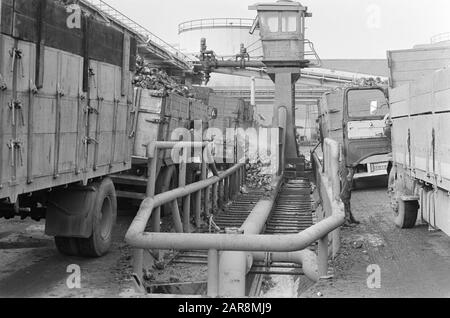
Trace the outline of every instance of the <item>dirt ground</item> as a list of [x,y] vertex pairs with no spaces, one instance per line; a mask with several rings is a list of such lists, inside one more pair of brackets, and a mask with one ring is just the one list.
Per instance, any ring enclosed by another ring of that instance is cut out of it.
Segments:
[[[28,219],[0,220],[0,298],[102,298],[131,297],[136,296],[131,278],[132,270],[132,251],[124,241],[125,234],[132,220],[133,211],[121,211],[113,236],[113,245],[110,253],[100,259],[90,259],[62,256],[57,251],[52,238],[44,234],[44,221],[38,223]],[[196,290],[203,293],[204,283],[207,279],[207,267],[203,265],[175,264],[168,264],[175,254],[166,250],[163,268],[151,268],[149,273],[151,278],[148,286],[155,286],[154,293],[166,293],[195,294]],[[73,265],[80,266],[81,288],[69,289],[67,282],[73,272],[68,272],[68,266]],[[192,282],[197,284],[183,286],[187,282]],[[166,283],[170,286],[157,287]],[[181,282],[181,287],[175,286]]]
[[[359,184],[360,189],[355,191],[352,200],[353,210],[357,219],[362,223],[354,228],[344,228],[342,232],[342,250],[336,260],[331,262],[335,277],[328,281],[323,281],[301,295],[302,297],[355,298],[405,298],[410,297],[427,298],[431,297],[444,298],[450,298],[450,238],[441,232],[429,231],[428,226],[419,226],[410,230],[402,230],[395,227],[386,189],[381,187],[385,180],[378,180],[378,182],[368,184]],[[374,271],[368,272],[369,265],[378,265],[380,270],[380,285],[370,284],[372,288],[368,288],[368,283],[375,283],[371,275]],[[376,188],[367,189],[371,184]]]
[[[44,222],[37,223],[30,220],[0,220],[0,298],[9,297],[15,298],[32,297],[44,298],[53,297],[75,297],[79,298],[92,297],[116,297],[125,292],[132,286],[130,278],[131,268],[131,254],[129,249],[123,241],[124,234],[131,221],[131,217],[120,217],[114,235],[114,244],[111,252],[103,258],[97,259],[88,259],[62,256],[57,251],[51,238],[44,235]],[[72,272],[67,272],[68,266],[74,264],[80,266],[81,274],[81,289],[69,289],[66,283]]]

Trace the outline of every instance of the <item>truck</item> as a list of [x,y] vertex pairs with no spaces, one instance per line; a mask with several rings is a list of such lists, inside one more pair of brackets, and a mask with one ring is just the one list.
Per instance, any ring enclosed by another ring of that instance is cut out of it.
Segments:
[[[143,40],[133,30],[112,19],[105,19],[105,14],[80,1],[79,29],[76,25],[68,25],[69,14],[64,2],[51,0],[1,0],[0,27],[0,157],[0,217],[10,219],[18,216],[39,221],[45,218],[45,233],[55,238],[55,245],[62,254],[73,256],[98,257],[105,255],[111,247],[113,230],[117,216],[118,197],[141,199],[145,191],[135,186],[146,180],[145,159],[145,145],[154,140],[169,140],[171,131],[179,127],[190,128],[194,119],[209,122],[211,112],[216,120],[225,115],[237,117],[242,101],[235,99],[228,102],[230,111],[223,113],[222,105],[210,105],[199,100],[174,95],[155,97],[148,91],[133,88],[132,84],[139,44]],[[159,183],[166,179],[169,172],[177,168],[170,160],[162,160]],[[172,179],[171,186],[178,187]],[[205,101],[209,94],[202,94]]]
[[390,94],[392,129],[392,149],[393,167],[389,180],[389,191],[394,212],[396,225],[401,228],[412,228],[418,223],[426,223],[432,228],[443,231],[450,236],[450,138],[449,122],[450,118],[450,67],[434,71],[429,71],[427,75],[405,84],[391,89]]
[[389,112],[387,89],[380,86],[356,87],[339,88],[324,94],[319,103],[319,133],[322,143],[325,138],[333,139],[341,145],[343,157],[343,166],[354,169],[353,183],[355,180],[387,175],[390,150],[390,141],[385,131],[386,125],[385,117]]
[[[210,140],[216,149],[222,147],[224,148],[213,157],[219,168],[225,168],[236,162],[233,154],[228,159],[226,149],[227,145],[225,137],[227,128],[244,127],[253,126],[253,107],[242,99],[223,96],[203,88],[193,86],[192,91],[195,98],[189,98],[173,94],[161,96],[148,89],[134,88],[133,108],[135,112],[131,134],[132,152],[131,150],[132,162],[131,169],[111,176],[118,189],[117,193],[118,197],[130,200],[132,204],[137,205],[146,197],[147,171],[147,147],[151,142],[160,141],[176,141],[185,136],[183,132],[189,131],[189,141],[197,141]],[[170,151],[165,151],[159,161],[156,194],[177,188],[180,183],[178,179],[179,171],[179,166],[173,159]],[[186,184],[198,181],[201,173],[199,158],[193,157],[187,166],[186,179]],[[228,141],[235,147],[235,140]]]
[[80,17],[80,28],[67,26],[68,14],[65,6],[55,1],[1,0],[0,65],[1,82],[0,137],[0,217],[11,218],[17,216],[30,217],[36,220],[46,219],[45,231],[47,235],[54,237],[58,250],[65,254],[95,257],[104,255],[110,247],[112,231],[117,215],[117,202],[114,184],[108,176],[131,168],[130,133],[133,91],[131,83],[136,57],[137,40],[133,33],[113,23],[108,25],[87,7],[83,7],[83,13]]

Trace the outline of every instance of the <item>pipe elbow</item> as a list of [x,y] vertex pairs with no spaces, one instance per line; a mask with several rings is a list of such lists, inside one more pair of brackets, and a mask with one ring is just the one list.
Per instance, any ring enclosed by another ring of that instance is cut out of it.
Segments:
[[125,241],[133,247],[138,240],[138,236],[144,233],[145,229],[150,218],[152,214],[155,201],[153,198],[146,198],[142,203],[137,214],[127,232],[125,236]]

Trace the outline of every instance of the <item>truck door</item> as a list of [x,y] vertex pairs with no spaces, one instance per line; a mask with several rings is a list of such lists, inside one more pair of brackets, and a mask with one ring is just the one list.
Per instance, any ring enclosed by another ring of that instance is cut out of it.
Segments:
[[389,106],[387,94],[381,87],[371,87],[367,88],[349,88],[344,91],[344,153],[347,167],[355,167],[362,161],[372,156],[387,154],[391,153],[391,143],[390,139],[386,134],[386,122],[385,118],[389,111]]

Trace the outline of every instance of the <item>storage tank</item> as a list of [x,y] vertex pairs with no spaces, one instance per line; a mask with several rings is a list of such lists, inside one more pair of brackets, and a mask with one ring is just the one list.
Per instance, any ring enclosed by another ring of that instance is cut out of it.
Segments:
[[[259,31],[255,31],[253,35],[249,33],[254,20],[246,18],[210,18],[208,19],[201,19],[188,21],[184,22],[179,25],[179,36],[180,48],[183,52],[194,55],[199,54],[201,38],[206,38],[208,49],[213,50],[217,56],[222,57],[226,60],[230,59],[234,60],[236,54],[240,53],[240,46],[242,43],[247,47],[252,59],[262,56],[262,50]],[[249,87],[250,81],[248,78],[236,76],[213,73],[208,87]],[[272,86],[271,81],[261,81],[263,85]]]

